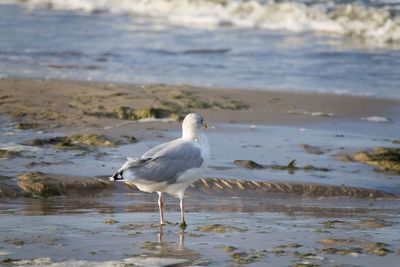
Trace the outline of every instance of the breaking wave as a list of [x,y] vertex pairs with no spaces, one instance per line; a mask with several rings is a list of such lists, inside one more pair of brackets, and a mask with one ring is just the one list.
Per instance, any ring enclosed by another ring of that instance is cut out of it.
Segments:
[[298,33],[305,32],[317,32],[373,39],[380,42],[400,42],[400,3],[395,0],[385,1],[368,1],[369,5],[360,2],[343,4],[344,0],[337,4],[331,1],[310,3],[304,2],[277,2],[258,0],[137,0],[133,1],[127,0],[28,0],[22,1],[0,0],[0,3],[19,3],[33,8],[42,7],[61,10],[74,10],[89,13],[104,12],[116,14],[128,14],[134,16],[143,16],[174,25],[182,25],[188,27],[213,28],[220,27],[228,27],[255,28],[273,30],[284,30]]

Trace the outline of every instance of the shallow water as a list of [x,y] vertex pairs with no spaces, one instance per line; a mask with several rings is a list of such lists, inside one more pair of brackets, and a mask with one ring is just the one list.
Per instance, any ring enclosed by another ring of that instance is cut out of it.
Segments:
[[[336,155],[371,149],[378,146],[389,147],[400,147],[392,142],[397,139],[400,128],[398,122],[388,123],[375,123],[360,121],[344,121],[332,123],[312,124],[303,127],[293,126],[252,125],[238,124],[214,124],[207,133],[211,148],[211,156],[210,165],[204,177],[235,178],[260,181],[277,181],[308,182],[332,185],[342,185],[383,190],[394,193],[400,193],[400,182],[395,175],[374,171],[374,168],[361,163],[343,162],[335,159]],[[56,132],[28,131],[15,130],[12,123],[5,121],[0,131],[0,148],[19,150],[24,154],[20,157],[0,161],[0,175],[13,177],[22,172],[29,172],[40,171],[46,173],[59,173],[82,176],[108,176],[116,171],[124,161],[126,157],[137,157],[155,145],[180,137],[180,132],[168,131],[149,131],[144,134],[146,138],[135,144],[124,145],[114,148],[101,148],[91,151],[67,150],[55,150],[51,147],[45,147],[25,146],[20,144],[32,139],[52,137],[63,135]],[[306,171],[300,170],[293,172],[285,170],[274,170],[269,168],[258,170],[250,170],[239,167],[232,162],[237,159],[252,160],[264,165],[287,165],[290,161],[295,160],[297,166],[311,165],[321,168],[327,168],[327,171]],[[300,146],[303,144],[315,146],[321,151],[318,155],[307,152]]]
[[[285,194],[268,194],[263,197],[230,197],[221,195],[205,196],[189,191],[185,199],[186,217],[189,227],[182,233],[176,224],[179,216],[177,199],[169,196],[165,198],[166,219],[172,223],[160,229],[155,195],[135,192],[106,193],[93,196],[62,196],[47,198],[26,198],[4,199],[0,201],[1,234],[0,239],[0,260],[11,259],[17,264],[49,266],[125,266],[133,263],[143,266],[182,262],[183,266],[195,265],[208,266],[235,265],[240,260],[250,259],[250,266],[280,265],[287,266],[297,263],[311,263],[327,266],[345,264],[368,266],[384,265],[394,266],[398,263],[399,237],[395,234],[400,230],[399,199],[366,199],[339,197],[308,198]],[[373,171],[371,167],[356,163],[342,163],[331,157],[339,152],[356,150],[378,146],[399,146],[392,143],[400,129],[396,118],[392,118],[392,123],[375,123],[358,120],[323,123],[295,126],[281,126],[234,124],[210,124],[210,129],[207,133],[212,149],[211,165],[205,176],[265,180],[308,182],[374,188],[400,193],[400,184],[397,177]],[[124,161],[125,156],[136,156],[154,145],[179,136],[179,131],[147,130],[139,143],[87,152],[55,150],[51,147],[39,148],[19,145],[26,140],[61,135],[56,132],[26,131],[16,130],[13,123],[2,118],[0,132],[1,147],[13,147],[22,151],[22,157],[0,161],[0,176],[13,177],[23,171],[38,171],[90,176],[111,174]],[[252,159],[263,164],[286,164],[295,158],[298,165],[312,164],[317,166],[331,168],[330,172],[310,172],[298,171],[292,174],[282,171],[241,169],[232,163],[238,157]],[[389,251],[386,256],[376,256],[368,252],[368,245],[377,242],[383,243]],[[216,224],[237,228],[224,233],[202,232],[200,227]],[[350,244],[343,246],[325,245],[319,242],[325,238],[349,239]],[[346,255],[331,254],[325,251],[328,247],[349,248],[359,251]],[[304,143],[320,147],[324,154],[316,155],[307,153],[298,145]],[[362,227],[356,226],[365,221],[378,224],[377,228],[369,226]],[[225,252],[223,246],[235,246],[234,252]]]
[[[399,40],[385,41],[386,37],[400,39],[400,19],[397,2],[385,3],[377,1],[365,2],[366,9],[359,11],[340,11],[342,15],[335,15],[333,10],[353,1],[326,2],[312,1],[305,5],[294,2],[277,4],[270,13],[274,14],[272,21],[266,21],[263,25],[277,24],[276,28],[259,25],[242,25],[234,22],[242,20],[257,20],[257,14],[240,16],[236,21],[228,6],[218,13],[212,6],[214,1],[194,1],[186,5],[184,0],[164,1],[135,1],[136,5],[129,5],[129,1],[111,1],[8,1],[0,6],[0,77],[25,77],[135,83],[188,83],[194,85],[260,89],[297,90],[366,95],[399,99],[400,76],[398,71],[400,64]],[[349,26],[354,27],[349,33],[331,33],[326,29]],[[368,32],[385,35],[376,37],[359,36],[351,31],[359,33]],[[217,24],[209,28],[207,20],[217,19]],[[382,21],[387,25],[375,30],[377,21]],[[338,22],[323,18],[327,14],[335,18]],[[313,9],[320,9],[321,15],[315,15]],[[379,8],[369,15],[368,8]],[[236,1],[246,6],[246,1]],[[322,16],[321,21],[312,21]],[[201,6],[190,6],[196,2]],[[264,10],[264,6],[254,10]],[[224,23],[231,18],[232,23]]]
[[[399,214],[370,213],[368,216],[355,213],[350,217],[337,215],[315,217],[298,213],[286,214],[274,212],[258,212],[254,213],[238,212],[188,212],[189,226],[185,232],[180,231],[176,225],[168,225],[161,228],[153,223],[157,221],[157,213],[135,212],[102,213],[92,212],[84,214],[64,214],[41,216],[22,216],[18,214],[1,214],[3,234],[0,239],[1,253],[0,258],[28,259],[28,266],[41,261],[42,265],[65,266],[73,264],[83,266],[103,264],[102,266],[123,266],[124,262],[129,261],[138,264],[143,259],[154,260],[154,256],[160,260],[183,259],[190,261],[182,266],[195,265],[217,266],[235,264],[235,259],[230,252],[224,252],[223,246],[233,246],[235,252],[253,255],[252,266],[262,266],[269,264],[286,266],[307,261],[322,265],[333,264],[347,264],[371,266],[381,263],[393,266],[397,263],[398,257],[395,253],[398,248],[398,237],[392,234],[399,230]],[[362,246],[366,242],[383,242],[393,251],[384,257],[372,256],[365,252],[348,255],[330,255],[320,251],[326,246],[316,242],[324,238],[348,238],[356,240],[354,246]],[[390,222],[390,226],[374,229],[360,229],[353,226],[359,221],[372,219],[380,215],[380,219]],[[225,227],[235,227],[238,229],[223,233],[203,232],[200,227],[212,224],[219,224]],[[326,220],[339,220],[343,222],[328,228],[324,227]],[[296,252],[300,254],[313,252],[314,256],[307,260],[297,256]],[[168,212],[167,218],[173,220],[178,217],[178,212]],[[299,248],[284,247],[289,244],[298,244]],[[114,224],[105,224],[105,220],[114,220]]]

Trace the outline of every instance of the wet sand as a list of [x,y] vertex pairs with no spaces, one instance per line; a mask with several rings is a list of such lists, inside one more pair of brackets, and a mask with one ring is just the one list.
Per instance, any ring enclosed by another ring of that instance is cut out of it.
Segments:
[[171,223],[161,228],[157,223],[158,217],[154,196],[138,193],[129,195],[130,200],[112,197],[104,198],[73,198],[57,197],[49,199],[13,200],[2,206],[1,215],[2,223],[1,250],[4,266],[16,264],[55,266],[126,266],[131,262],[140,266],[168,266],[174,264],[181,266],[213,266],[245,264],[252,266],[278,265],[283,266],[346,266],[351,265],[374,266],[378,264],[397,265],[399,255],[398,236],[393,234],[399,231],[400,219],[398,215],[399,209],[390,208],[388,203],[371,202],[378,206],[367,205],[346,200],[328,201],[317,204],[275,196],[269,199],[212,197],[187,197],[187,214],[189,226],[185,231],[180,231],[176,223],[179,216],[177,201],[167,197],[166,217]]
[[[0,83],[1,140],[0,155],[0,216],[1,220],[0,265],[34,265],[67,266],[74,264],[81,266],[118,266],[137,265],[212,266],[248,264],[252,266],[346,266],[350,265],[373,266],[380,264],[394,266],[398,261],[400,249],[398,237],[392,233],[400,231],[400,184],[396,173],[351,160],[356,151],[371,151],[377,147],[399,147],[398,137],[400,101],[348,96],[270,91],[266,92],[194,87],[190,86],[103,84],[81,82],[2,79]],[[119,183],[113,184],[104,180],[129,156],[137,156],[154,145],[178,137],[180,133],[179,116],[192,111],[202,113],[211,126],[208,135],[212,148],[211,163],[203,179],[188,189],[186,201],[188,229],[182,233],[176,224],[178,216],[177,199],[166,197],[166,215],[171,224],[161,228],[157,225],[158,215],[155,195],[141,193],[133,187]],[[368,121],[373,115],[387,122]],[[149,115],[158,116],[157,120],[144,118]]]
[[293,92],[239,90],[212,88],[201,88],[188,85],[179,85],[175,86],[158,84],[150,85],[102,84],[84,82],[29,80],[17,79],[0,79],[0,112],[21,121],[43,123],[43,127],[78,126],[78,127],[95,125],[100,127],[109,125],[111,119],[88,114],[112,112],[116,107],[127,106],[137,109],[155,107],[178,110],[185,113],[189,111],[200,111],[208,121],[217,122],[231,122],[253,124],[299,124],[329,120],[354,119],[359,119],[363,117],[378,116],[391,117],[399,112],[400,100],[394,100],[342,95],[316,94]]

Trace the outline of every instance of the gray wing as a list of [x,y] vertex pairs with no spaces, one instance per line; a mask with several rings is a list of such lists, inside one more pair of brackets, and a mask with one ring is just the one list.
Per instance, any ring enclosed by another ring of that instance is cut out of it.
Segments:
[[201,154],[200,148],[190,142],[171,142],[153,154],[153,157],[143,158],[133,161],[125,163],[123,167],[121,168],[124,176],[130,177],[133,179],[142,179],[157,182],[167,182],[168,184],[175,183],[179,175],[189,169],[198,168],[202,165],[203,161]]
[[178,139],[170,142],[169,142],[158,145],[156,147],[152,148],[146,152],[140,157],[144,159],[146,158],[150,158],[154,157],[155,154],[161,151],[167,147],[172,145],[178,141]]

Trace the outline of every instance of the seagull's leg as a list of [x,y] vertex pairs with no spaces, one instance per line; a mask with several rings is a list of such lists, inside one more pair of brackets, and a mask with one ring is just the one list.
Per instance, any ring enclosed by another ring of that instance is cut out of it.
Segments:
[[180,200],[181,217],[180,223],[180,227],[182,230],[186,229],[187,225],[184,218],[184,209],[183,196],[179,196]]
[[163,241],[163,229],[161,226],[157,235],[158,236],[158,240],[161,244]]
[[162,192],[157,192],[159,196],[158,201],[159,208],[160,218],[160,224],[163,225],[165,224],[164,220],[163,209],[164,204],[163,201],[163,197]]
[[179,248],[182,249],[184,248],[184,244],[185,232],[183,229],[179,234]]

